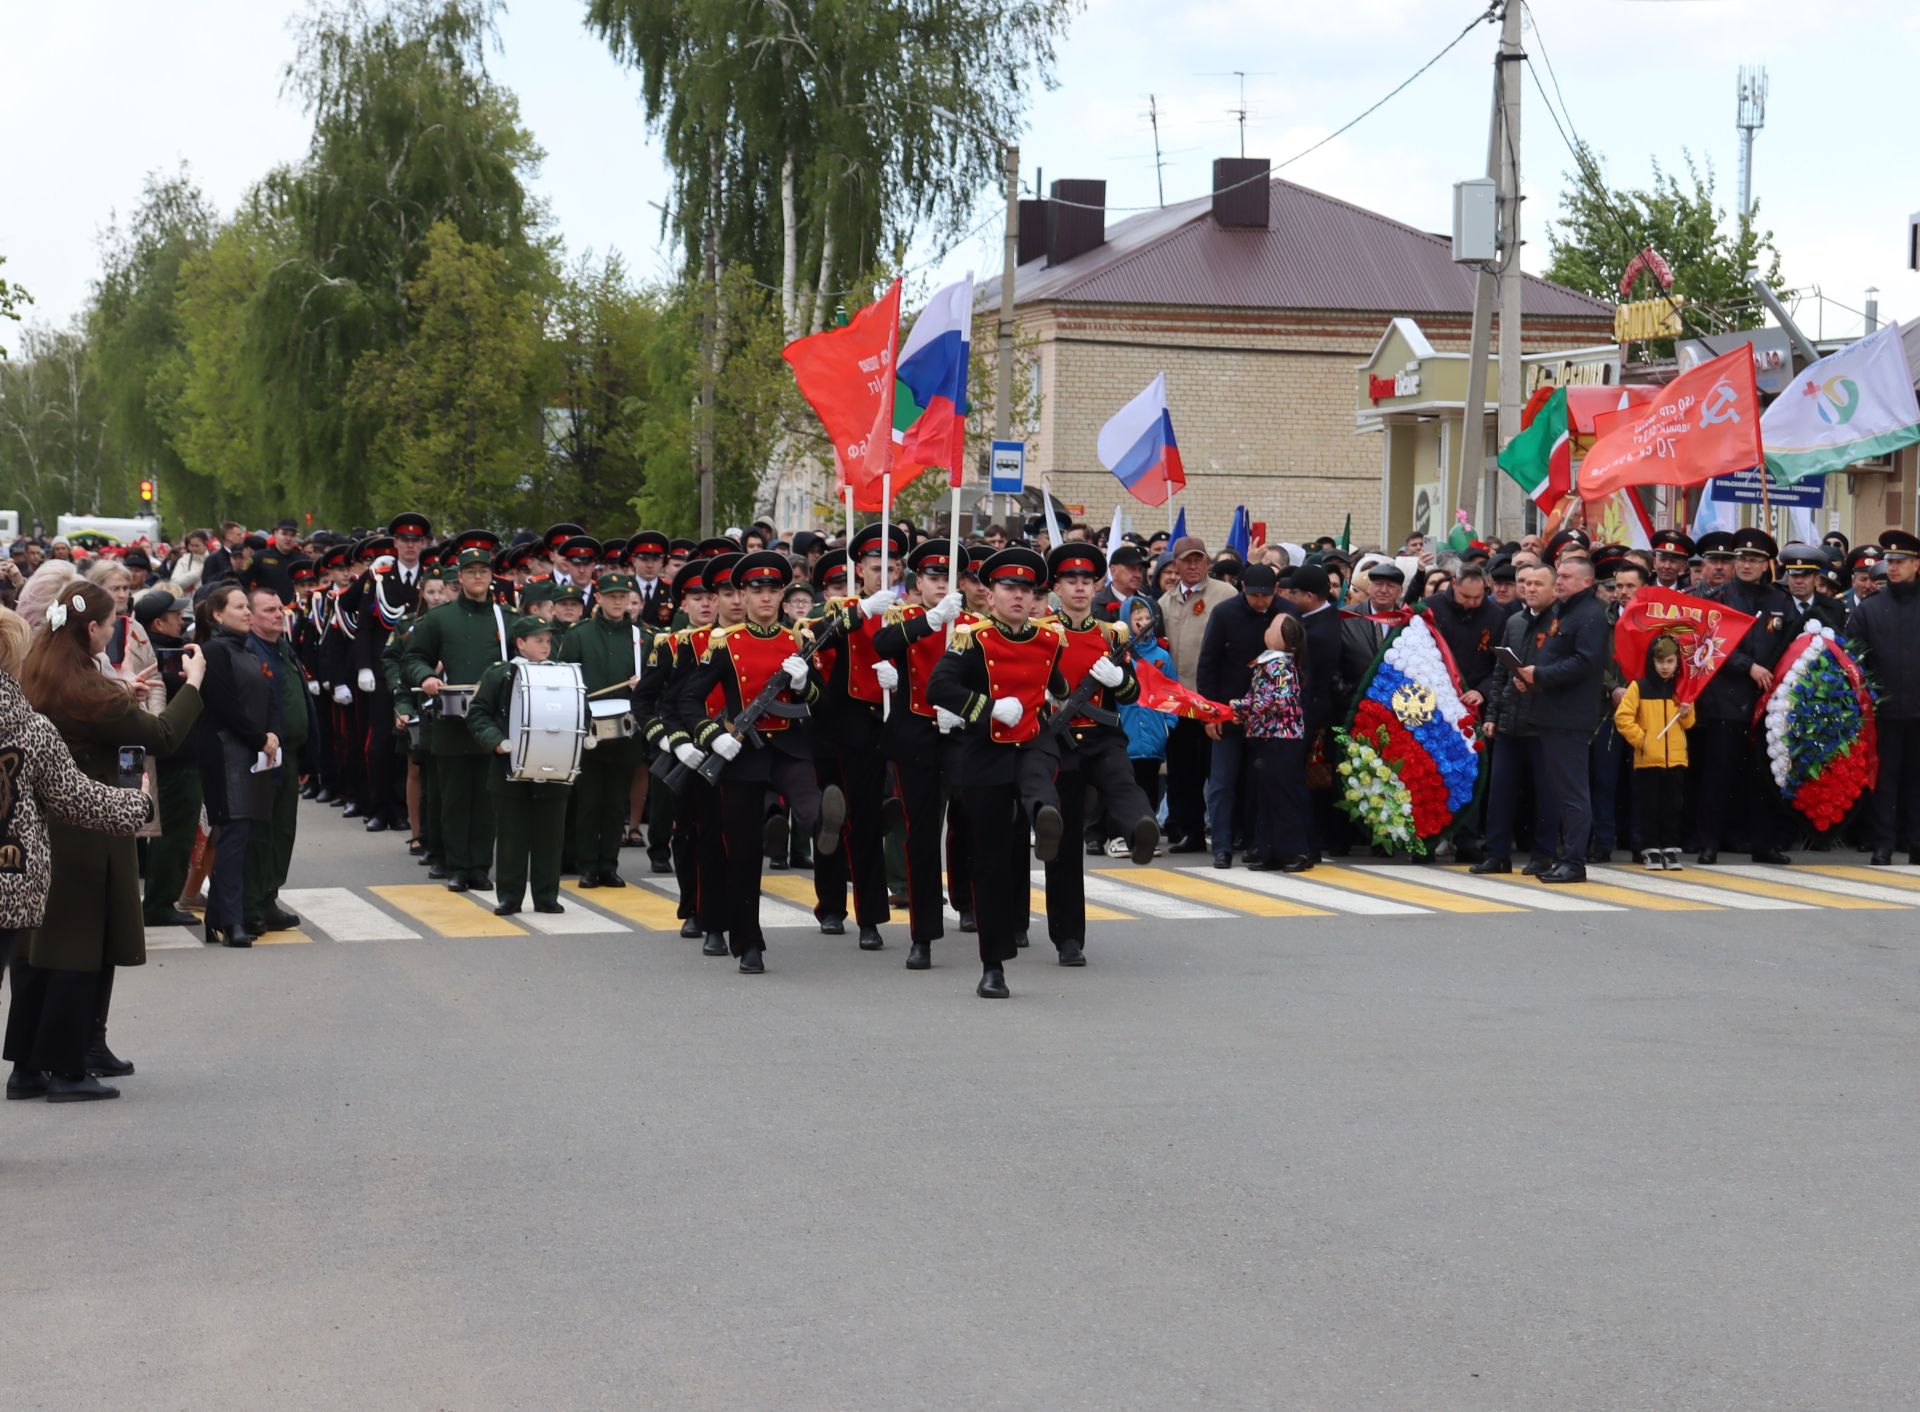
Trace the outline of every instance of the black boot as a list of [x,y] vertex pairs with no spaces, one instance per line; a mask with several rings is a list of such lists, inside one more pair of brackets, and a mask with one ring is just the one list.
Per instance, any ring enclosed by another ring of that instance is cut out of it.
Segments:
[[996,965],[985,969],[975,993],[982,998],[1008,998],[1010,994],[1002,968]]
[[125,1077],[135,1073],[134,1063],[119,1058],[108,1048],[105,1037],[96,1037],[85,1058],[86,1070],[91,1075],[109,1077]]
[[858,943],[859,948],[866,951],[876,951],[884,948],[884,942],[877,927],[863,925],[859,927]]
[[830,856],[838,850],[846,817],[846,802],[844,794],[838,785],[828,785],[821,793],[820,819],[816,832],[815,849],[820,856]]
[[974,912],[970,907],[959,910],[958,930],[963,933],[977,933],[977,920]]
[[7,1081],[5,1095],[8,1100],[25,1100],[45,1097],[48,1090],[48,1075],[43,1071],[26,1068],[16,1063]]
[[904,968],[911,970],[925,970],[931,968],[930,944],[922,941],[913,941]]
[[1067,940],[1058,944],[1058,964],[1064,967],[1083,967],[1087,964],[1085,956],[1083,942],[1076,940]]
[[683,921],[679,930],[680,937],[684,939],[700,939],[705,934],[695,918],[689,917]]
[[1150,864],[1158,849],[1160,836],[1157,821],[1150,815],[1142,817],[1136,824],[1131,834],[1131,860],[1138,865]]
[[760,974],[765,972],[762,948],[750,947],[743,951],[739,961],[739,971],[744,974]]
[[101,1083],[98,1079],[85,1074],[75,1075],[48,1075],[46,1098],[49,1103],[58,1103],[105,1100],[118,1098],[121,1094],[117,1088]]
[[705,934],[705,939],[702,950],[703,955],[711,957],[723,957],[729,955],[729,948],[725,935],[719,932],[710,932]]
[[1043,805],[1035,812],[1033,824],[1034,835],[1033,856],[1035,860],[1043,863],[1053,861],[1057,856],[1063,830],[1063,819],[1057,808],[1051,805]]
[[520,902],[501,902],[492,909],[495,916],[509,916],[519,914],[522,910]]

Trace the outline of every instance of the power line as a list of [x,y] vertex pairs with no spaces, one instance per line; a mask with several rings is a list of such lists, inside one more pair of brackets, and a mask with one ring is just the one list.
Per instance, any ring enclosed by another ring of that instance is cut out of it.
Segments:
[[[1218,195],[1270,178],[1272,174],[1293,165],[1350,130],[1398,95],[1423,75],[1463,41],[1478,25],[1493,21],[1499,14],[1499,0],[1493,0],[1484,11],[1468,23],[1452,40],[1388,93],[1336,130],[1280,163],[1275,164],[1265,171],[1205,194]],[[1054,204],[1072,208],[1124,214],[1159,209],[1152,206],[1127,207],[1078,202],[1048,197]]]

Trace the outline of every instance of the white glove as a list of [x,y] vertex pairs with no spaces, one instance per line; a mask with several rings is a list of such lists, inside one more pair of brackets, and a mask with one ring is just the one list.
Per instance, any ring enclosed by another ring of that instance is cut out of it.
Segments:
[[689,742],[682,742],[673,748],[675,756],[691,770],[697,769],[704,759],[704,754],[700,749]]
[[788,656],[781,664],[781,668],[786,674],[794,690],[804,689],[808,681],[809,673],[808,663],[796,654]]
[[306,684],[309,695],[316,697],[320,695],[321,689],[321,685],[319,681],[314,679],[309,679]]
[[371,669],[361,668],[357,675],[357,685],[359,690],[364,693],[374,692],[376,684],[374,674]]
[[994,701],[991,712],[992,718],[1001,724],[1010,727],[1018,724],[1025,713],[1023,705],[1018,697],[1000,697]]
[[714,738],[711,746],[713,753],[728,761],[736,759],[741,752],[742,744],[739,738],[723,732]]
[[889,661],[881,661],[875,665],[874,670],[877,679],[883,690],[892,691],[898,688],[899,681],[899,674],[895,665]]
[[658,750],[662,753],[673,753],[674,749],[670,738],[667,734],[663,733],[658,739],[656,743]]
[[335,703],[342,706],[348,706],[352,704],[352,691],[346,684],[342,683],[335,686],[332,693],[332,698]]
[[963,606],[964,600],[963,595],[955,589],[946,594],[926,615],[928,623],[936,630],[941,629],[956,620]]
[[884,588],[874,594],[861,600],[859,605],[863,618],[877,618],[898,601],[897,590],[890,588]]
[[1123,669],[1109,657],[1101,657],[1089,668],[1088,675],[1103,687],[1112,688],[1120,686],[1124,680],[1125,675]]
[[964,728],[964,721],[960,716],[942,707],[935,707],[935,713],[936,722],[940,733],[945,734]]

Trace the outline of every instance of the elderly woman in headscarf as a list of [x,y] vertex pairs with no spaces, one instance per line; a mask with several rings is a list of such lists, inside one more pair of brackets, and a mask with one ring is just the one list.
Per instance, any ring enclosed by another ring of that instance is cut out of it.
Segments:
[[[10,959],[14,989],[4,1052],[16,1061],[6,1089],[9,1100],[49,1095],[54,1084],[33,1050],[44,1024],[49,976],[32,968],[27,953],[30,936],[43,922],[53,874],[52,850],[44,817],[50,816],[66,827],[116,835],[129,835],[153,817],[155,803],[141,791],[111,788],[90,778],[78,768],[54,724],[31,710],[18,682],[31,633],[22,617],[0,608],[0,952]],[[88,1084],[83,1056],[75,1069],[70,1060],[58,1083],[63,1092]]]

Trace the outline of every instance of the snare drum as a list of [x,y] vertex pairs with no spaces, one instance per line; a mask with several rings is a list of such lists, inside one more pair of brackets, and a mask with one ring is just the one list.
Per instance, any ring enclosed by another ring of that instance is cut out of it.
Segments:
[[508,779],[518,782],[572,783],[578,774],[585,731],[586,708],[584,683],[576,663],[520,663],[515,670],[508,715]]
[[638,731],[637,723],[628,701],[615,699],[588,700],[589,719],[587,724],[588,732],[585,747],[592,750],[599,743],[623,740],[631,737]]
[[452,687],[444,686],[430,699],[435,705],[435,709],[442,719],[461,719],[467,717],[474,690],[470,687]]

